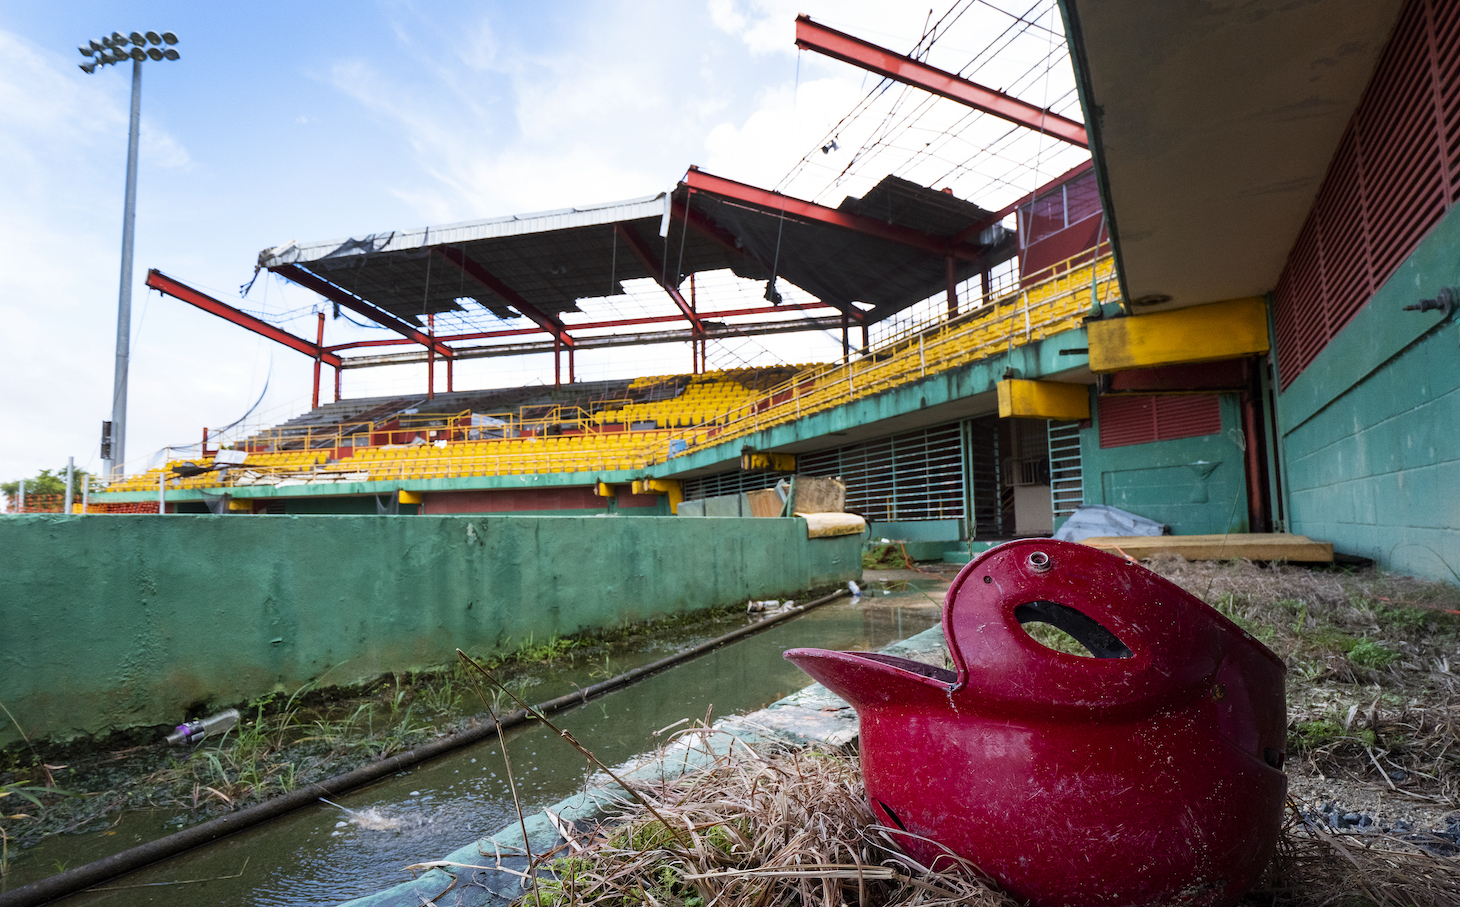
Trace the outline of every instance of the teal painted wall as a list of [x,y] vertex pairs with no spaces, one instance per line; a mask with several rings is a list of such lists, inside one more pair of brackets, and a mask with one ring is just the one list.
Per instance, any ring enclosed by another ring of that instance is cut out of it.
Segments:
[[[190,706],[234,704],[276,689],[292,691],[311,681],[344,684],[450,662],[456,647],[482,653],[510,649],[523,642],[797,592],[860,577],[861,537],[807,540],[804,520],[482,516],[52,516],[0,517],[0,549],[6,556],[0,583],[0,699],[30,736],[64,738],[121,728],[178,722]],[[19,740],[15,725],[0,714],[0,746]]]
[[1285,496],[1291,530],[1330,542],[1340,551],[1372,558],[1387,569],[1460,584],[1460,561],[1460,332],[1456,316],[1403,311],[1403,307],[1422,298],[1434,298],[1441,287],[1460,285],[1460,210],[1452,210],[1347,326],[1277,399],[1286,479]]
[[1092,396],[1092,426],[1081,432],[1081,453],[1085,503],[1110,505],[1170,525],[1173,534],[1208,534],[1248,531],[1247,504],[1243,451],[1234,440],[1234,429],[1240,427],[1240,412],[1235,394],[1221,396],[1222,434],[1100,449],[1098,405]]

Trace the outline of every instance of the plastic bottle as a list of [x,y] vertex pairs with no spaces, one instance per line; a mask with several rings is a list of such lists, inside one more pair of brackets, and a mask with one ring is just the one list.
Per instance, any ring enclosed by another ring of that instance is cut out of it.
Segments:
[[206,718],[194,720],[178,726],[173,733],[168,735],[166,739],[169,744],[196,743],[210,736],[219,736],[236,727],[241,717],[237,709],[229,708]]

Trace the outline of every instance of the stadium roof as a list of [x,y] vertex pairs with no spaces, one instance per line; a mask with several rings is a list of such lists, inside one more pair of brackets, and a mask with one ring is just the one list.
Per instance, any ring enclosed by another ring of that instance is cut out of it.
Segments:
[[[848,198],[834,209],[692,170],[673,191],[635,200],[440,226],[391,231],[326,242],[290,243],[260,252],[259,265],[422,344],[427,315],[457,313],[465,324],[512,329],[436,338],[430,343],[444,354],[443,342],[545,333],[562,346],[574,346],[578,330],[678,321],[661,339],[683,340],[725,329],[704,319],[739,315],[736,332],[824,328],[836,323],[869,324],[894,314],[1014,256],[1014,234],[998,225],[1003,214],[890,175],[860,199]],[[723,269],[748,279],[786,281],[813,295],[819,304],[779,306],[778,284],[766,288],[766,305],[719,312],[710,298],[693,307],[680,290],[689,275]],[[660,284],[668,317],[564,323],[563,314],[580,312],[580,301],[624,295],[623,281],[648,278]],[[788,325],[787,311],[822,306],[834,308],[833,318],[807,318]],[[653,335],[639,334],[637,342],[653,342]],[[512,343],[520,352],[532,345]]]

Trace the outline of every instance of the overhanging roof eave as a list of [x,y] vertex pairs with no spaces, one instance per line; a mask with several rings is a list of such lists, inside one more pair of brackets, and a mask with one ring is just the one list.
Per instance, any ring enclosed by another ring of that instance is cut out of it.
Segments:
[[269,270],[289,264],[304,264],[343,255],[397,252],[483,240],[550,232],[577,227],[594,226],[668,216],[669,193],[663,192],[656,195],[606,204],[561,209],[450,224],[376,233],[361,237],[303,243],[292,242],[261,251],[258,265]]

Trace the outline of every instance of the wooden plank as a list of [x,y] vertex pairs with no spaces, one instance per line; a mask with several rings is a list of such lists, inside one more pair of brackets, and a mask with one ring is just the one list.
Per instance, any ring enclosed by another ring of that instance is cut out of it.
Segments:
[[1266,561],[1277,560],[1310,563],[1333,563],[1333,544],[1326,542],[1316,542],[1305,536],[1280,533],[1233,534],[1127,537],[1094,537],[1083,540],[1084,544],[1117,554],[1123,553],[1140,560],[1161,553],[1175,553],[1189,560],[1225,560],[1235,558]]

